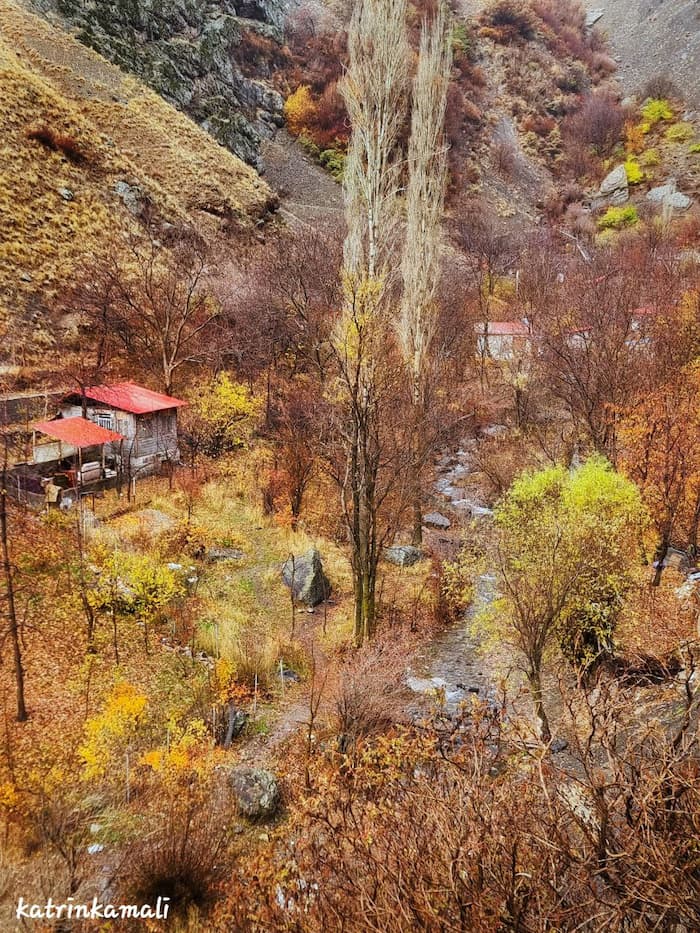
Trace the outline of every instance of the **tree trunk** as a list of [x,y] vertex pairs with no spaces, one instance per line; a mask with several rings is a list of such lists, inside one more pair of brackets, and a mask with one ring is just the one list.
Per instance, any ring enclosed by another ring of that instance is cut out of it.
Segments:
[[551,739],[551,732],[543,701],[543,694],[541,680],[541,673],[539,669],[533,669],[528,672],[528,681],[531,695],[536,716],[539,723],[540,736],[543,742],[549,742]]
[[0,491],[0,539],[2,550],[3,571],[5,580],[7,604],[9,623],[9,633],[12,645],[16,686],[17,710],[17,721],[23,722],[28,719],[25,697],[24,670],[23,666],[15,601],[13,572],[10,558],[8,534],[7,509],[7,448],[5,454],[5,461],[2,472],[2,487]]
[[657,548],[654,560],[655,565],[654,575],[652,581],[652,586],[657,587],[660,585],[664,566],[664,561],[668,552],[670,543],[667,536],[664,536]]

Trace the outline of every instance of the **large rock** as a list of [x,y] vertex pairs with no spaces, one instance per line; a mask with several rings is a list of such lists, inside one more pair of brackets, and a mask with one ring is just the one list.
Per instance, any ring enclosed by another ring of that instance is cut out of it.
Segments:
[[678,210],[686,210],[692,205],[692,199],[677,190],[675,179],[671,179],[663,185],[652,188],[647,194],[647,198],[650,202],[660,204],[666,207]]
[[445,516],[438,512],[432,512],[424,516],[423,521],[425,526],[439,530],[446,530],[450,528],[451,524],[450,520]]
[[293,555],[284,562],[282,569],[282,576],[285,583],[292,591],[295,599],[312,607],[317,605],[327,599],[331,592],[331,585],[324,573],[321,556],[317,549],[313,548],[299,556]]
[[237,548],[225,547],[213,547],[206,550],[206,560],[213,563],[227,561],[239,561],[245,559],[245,553]]
[[277,779],[273,773],[265,769],[238,767],[231,771],[229,777],[231,787],[235,798],[238,811],[241,815],[252,821],[263,821],[272,818],[277,811],[280,801],[280,794]]
[[423,553],[419,548],[408,545],[399,545],[395,546],[384,548],[384,556],[387,561],[393,564],[404,567],[413,565],[422,559]]
[[283,124],[283,98],[265,82],[275,68],[274,54],[252,51],[255,61],[251,63],[251,35],[253,48],[260,39],[282,45],[285,4],[280,0],[141,0],[100,0],[94,3],[83,0],[27,0],[30,6],[53,21],[57,18],[76,33],[78,39],[124,70],[133,74],[175,106],[184,111],[231,151],[260,170],[262,166],[259,149],[261,136],[271,136],[274,126]]
[[619,165],[608,174],[601,184],[599,189],[593,199],[593,208],[596,209],[608,205],[613,205],[617,206],[623,204],[629,200],[629,187],[626,170],[624,165]]

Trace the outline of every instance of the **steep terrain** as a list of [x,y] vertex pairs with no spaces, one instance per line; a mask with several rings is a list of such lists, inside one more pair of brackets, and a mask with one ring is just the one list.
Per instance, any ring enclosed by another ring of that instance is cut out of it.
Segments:
[[586,0],[585,5],[589,11],[603,11],[598,25],[608,36],[619,64],[619,77],[626,91],[631,94],[639,93],[647,82],[659,76],[666,76],[675,83],[691,107],[700,107],[700,6],[696,0]]
[[283,10],[281,0],[219,0],[213,4],[189,0],[145,0],[136,4],[129,0],[112,0],[95,4],[79,0],[24,0],[28,6],[65,27],[75,30],[77,38],[129,73],[135,75],[169,102],[189,115],[234,153],[257,168],[261,168],[259,153],[260,138],[269,136],[275,126],[282,123],[282,97],[259,77],[266,78],[281,50]]
[[226,231],[246,226],[265,215],[277,200],[266,183],[255,172],[155,94],[75,40],[8,0],[0,0],[0,256],[0,318],[4,334],[4,362],[21,362],[38,347],[56,342],[48,324],[52,304],[61,288],[70,281],[85,255],[97,253],[117,235],[133,226],[146,210],[167,222],[193,225],[202,232]]

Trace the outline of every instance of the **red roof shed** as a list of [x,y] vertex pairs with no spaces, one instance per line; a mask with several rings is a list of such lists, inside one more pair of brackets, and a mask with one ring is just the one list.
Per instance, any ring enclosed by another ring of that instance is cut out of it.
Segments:
[[[136,414],[146,414],[184,406],[188,404],[185,401],[153,391],[137,384],[128,382],[87,387],[84,391],[84,395],[87,399],[99,402],[112,408]],[[81,393],[73,392],[68,394],[65,398],[79,397]]]
[[123,440],[123,435],[107,429],[81,417],[75,417],[41,422],[33,424],[33,430],[59,440],[80,449]]

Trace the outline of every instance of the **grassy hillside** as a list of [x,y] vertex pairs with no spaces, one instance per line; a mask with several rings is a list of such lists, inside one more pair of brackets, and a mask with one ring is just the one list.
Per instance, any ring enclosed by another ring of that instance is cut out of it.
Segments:
[[85,254],[99,251],[116,232],[131,228],[146,209],[168,222],[192,224],[205,233],[231,232],[250,226],[275,204],[275,196],[255,172],[156,95],[65,34],[7,0],[0,0],[0,323],[4,339],[4,363],[21,363],[41,346],[52,346],[49,309],[62,287],[70,281]]

